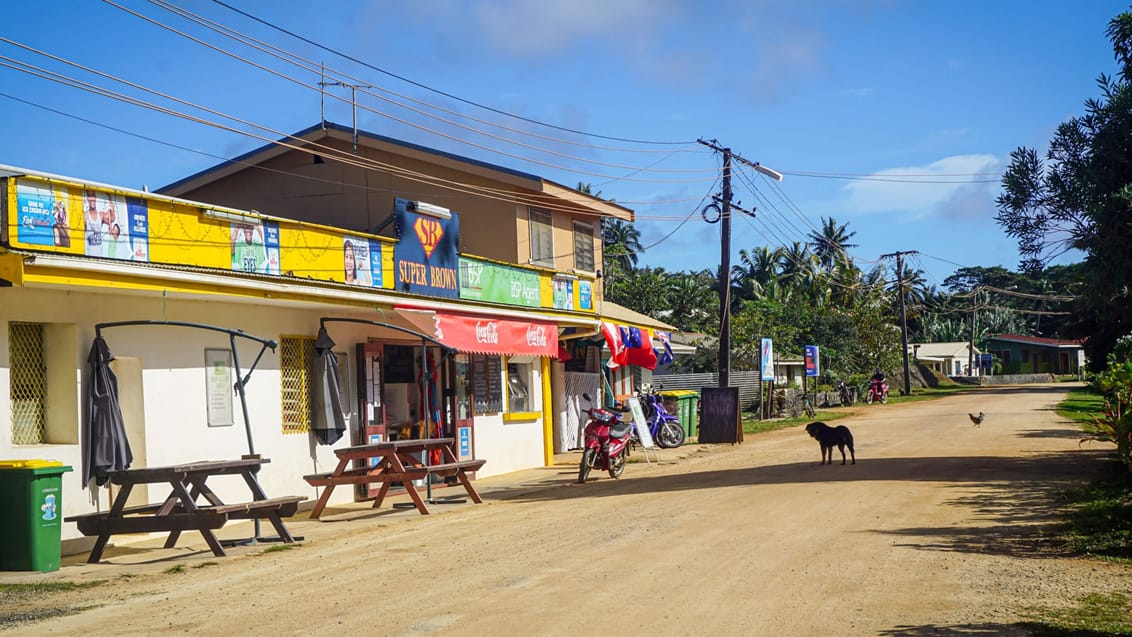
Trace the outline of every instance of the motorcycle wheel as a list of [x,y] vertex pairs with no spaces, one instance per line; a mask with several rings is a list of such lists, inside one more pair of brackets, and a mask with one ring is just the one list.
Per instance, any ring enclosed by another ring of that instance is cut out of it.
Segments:
[[628,453],[628,448],[626,447],[614,457],[610,461],[610,467],[608,471],[610,476],[615,479],[619,478],[623,473]]
[[872,404],[872,403],[874,399],[874,391],[870,391],[866,393],[865,400],[866,404]]
[[848,406],[852,405],[852,398],[851,394],[847,391],[843,391],[840,395],[840,401],[842,406]]
[[685,441],[686,434],[682,426],[677,422],[670,421],[663,424],[658,433],[658,445],[663,448],[676,448],[682,445]]
[[596,451],[591,448],[585,450],[579,467],[578,483],[583,485],[586,481],[593,465]]
[[884,405],[887,401],[888,395],[888,393],[889,392],[885,391],[881,393],[879,397],[879,402]]

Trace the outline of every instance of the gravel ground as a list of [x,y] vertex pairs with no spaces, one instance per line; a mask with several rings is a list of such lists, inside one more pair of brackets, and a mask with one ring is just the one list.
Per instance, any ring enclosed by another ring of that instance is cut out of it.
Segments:
[[[329,509],[322,522],[295,518],[288,526],[306,540],[292,550],[275,551],[264,545],[234,549],[227,558],[213,558],[197,538],[183,538],[181,547],[163,550],[154,539],[111,548],[103,564],[87,565],[76,555],[57,574],[0,574],[0,582],[52,580],[109,582],[92,589],[0,603],[0,614],[87,605],[88,610],[0,629],[4,635],[152,635],[171,631],[199,635],[469,635],[575,635],[587,633],[689,635],[918,635],[1025,634],[1018,626],[1032,607],[1063,608],[1090,592],[1132,592],[1132,568],[1068,556],[1054,539],[1061,491],[1094,478],[1112,450],[1104,445],[1078,446],[1078,431],[1052,412],[1068,385],[982,388],[936,401],[855,407],[845,420],[856,436],[857,465],[820,466],[818,445],[798,426],[749,437],[740,445],[692,445],[659,452],[660,462],[644,463],[640,452],[619,481],[599,475],[584,486],[573,484],[577,472],[568,455],[557,466],[476,481],[486,502],[439,505],[430,517],[388,506],[376,511],[357,505]],[[982,427],[972,427],[967,412],[988,414]],[[238,537],[248,529],[232,524],[223,533]],[[456,497],[462,490],[442,489],[436,495]]]

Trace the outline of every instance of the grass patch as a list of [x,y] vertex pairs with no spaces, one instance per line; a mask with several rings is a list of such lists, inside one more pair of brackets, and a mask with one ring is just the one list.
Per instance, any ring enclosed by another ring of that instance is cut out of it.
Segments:
[[1082,598],[1076,608],[1066,609],[1030,609],[1031,620],[1022,625],[1038,637],[1081,637],[1107,635],[1132,636],[1132,598],[1127,594],[1120,593],[1092,594]]
[[1056,413],[1064,418],[1078,422],[1092,422],[1093,417],[1100,416],[1104,408],[1104,400],[1103,396],[1087,388],[1069,390],[1068,397],[1057,406]]
[[50,581],[30,583],[0,584],[0,606],[6,600],[18,597],[75,591],[92,588],[105,584],[108,580],[94,580],[89,582]]
[[298,546],[296,543],[284,543],[273,545],[257,553],[257,555],[262,555],[293,550]]
[[108,580],[95,580],[88,582],[53,581],[30,583],[0,584],[0,630],[11,627],[79,613],[94,606],[36,605],[42,603],[45,597],[93,588],[105,584]]
[[1073,508],[1069,521],[1069,529],[1066,540],[1073,551],[1083,555],[1132,562],[1132,475],[1120,464],[1119,474],[1100,482],[1069,491],[1067,495]]
[[169,568],[164,571],[165,574],[176,574],[183,573],[186,568],[184,564],[180,564]]
[[752,434],[795,426],[817,420],[828,422],[849,416],[849,413],[819,410],[812,419],[805,415],[781,419],[758,420],[753,412],[743,412],[742,417],[743,434]]
[[218,565],[218,563],[211,561],[208,561],[198,564],[192,567],[198,569]]
[[973,386],[956,384],[931,388],[913,388],[911,395],[905,396],[896,391],[891,391],[889,394],[888,403],[904,403],[919,402],[937,399],[966,392],[974,388]]

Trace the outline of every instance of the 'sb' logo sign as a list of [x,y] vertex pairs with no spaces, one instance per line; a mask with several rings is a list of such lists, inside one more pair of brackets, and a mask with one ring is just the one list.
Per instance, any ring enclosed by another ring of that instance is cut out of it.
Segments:
[[438,222],[431,219],[418,218],[414,225],[414,229],[425,253],[426,259],[431,257],[431,254],[439,242],[443,234],[443,226]]

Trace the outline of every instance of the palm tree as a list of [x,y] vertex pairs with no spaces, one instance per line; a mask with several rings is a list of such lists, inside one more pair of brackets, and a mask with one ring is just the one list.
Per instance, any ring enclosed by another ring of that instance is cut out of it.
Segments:
[[782,266],[780,277],[781,284],[786,290],[786,298],[800,293],[805,297],[812,297],[816,291],[814,287],[819,271],[819,263],[816,257],[810,250],[808,244],[795,241],[791,246],[783,248],[781,252]]
[[826,218],[822,217],[822,230],[809,232],[809,245],[824,269],[828,272],[832,271],[838,261],[840,255],[846,253],[849,248],[857,247],[857,244],[848,243],[857,232],[847,232],[848,223],[838,225],[833,217]]
[[626,272],[631,270],[636,266],[639,253],[644,251],[640,243],[640,233],[631,222],[606,217],[602,219],[603,263],[607,273],[616,267]]
[[766,246],[761,246],[751,251],[743,250],[739,251],[740,265],[732,267],[732,283],[735,297],[740,300],[761,298],[771,292],[778,282],[781,258],[781,249],[772,249]]

